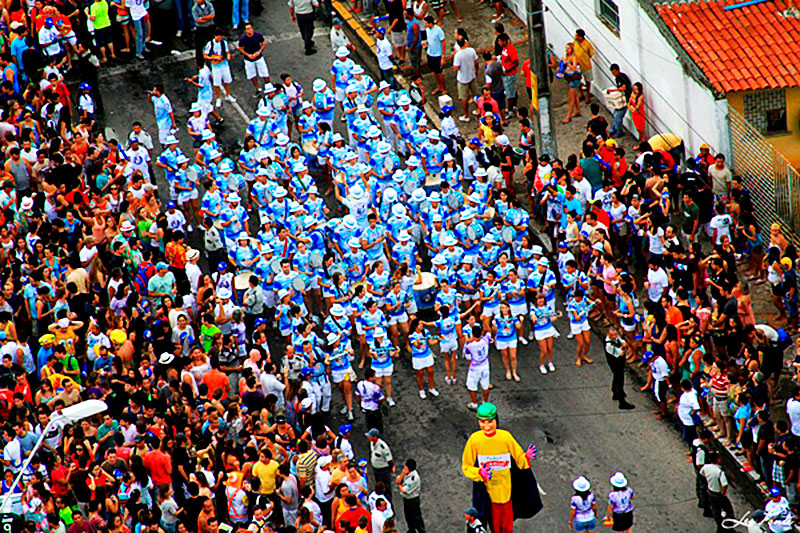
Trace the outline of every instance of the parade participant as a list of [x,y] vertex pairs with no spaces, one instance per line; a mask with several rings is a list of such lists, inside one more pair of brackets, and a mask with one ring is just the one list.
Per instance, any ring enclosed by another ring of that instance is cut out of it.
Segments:
[[[416,378],[419,397],[426,400],[428,394],[434,397],[438,397],[439,393],[434,384],[434,358],[429,345],[429,340],[434,340],[436,343],[437,338],[429,336],[425,329],[425,323],[417,319],[411,320],[410,329],[411,332],[408,337],[412,360],[412,367],[416,374]],[[427,394],[424,388],[423,376],[427,373],[428,387]]]
[[[498,429],[497,412],[496,406],[490,403],[482,403],[476,413],[481,430],[473,433],[466,443],[462,457],[462,471],[467,478],[473,481],[472,505],[479,513],[479,518],[491,525],[492,531],[501,532],[512,532],[514,528],[514,519],[533,518],[543,507],[536,480],[532,470],[532,464],[536,457],[536,448],[532,442],[525,451],[507,430]],[[517,500],[512,500],[512,494],[517,495]]]
[[353,384],[356,379],[356,375],[351,366],[350,361],[350,357],[353,353],[352,348],[344,346],[342,340],[343,336],[336,333],[329,333],[326,339],[330,351],[325,358],[325,364],[330,369],[332,381],[336,384],[339,389],[345,404],[341,411],[341,414],[346,414],[349,421],[354,420],[353,411]]
[[628,485],[627,479],[621,472],[617,472],[610,479],[610,483],[612,487],[608,497],[608,504],[603,523],[610,523],[613,531],[625,533],[631,533],[633,529],[633,523],[634,499],[635,495],[633,490]]
[[553,362],[553,345],[554,339],[560,335],[552,323],[554,317],[561,318],[562,312],[555,312],[547,305],[545,295],[539,292],[535,298],[535,305],[531,307],[530,316],[533,327],[534,336],[539,346],[540,352],[540,362],[539,369],[541,374],[547,374],[548,372],[554,372],[556,368]]
[[476,324],[471,327],[470,333],[470,337],[464,345],[464,356],[469,362],[469,366],[466,381],[466,386],[471,400],[467,404],[467,408],[471,410],[477,410],[478,406],[477,401],[477,394],[480,386],[484,403],[488,402],[490,391],[490,375],[489,352],[489,345],[491,341],[492,335],[488,332],[484,334],[480,326]]
[[591,344],[591,329],[588,322],[588,313],[597,301],[593,300],[587,303],[582,290],[576,290],[570,299],[567,304],[567,311],[570,321],[570,329],[573,337],[577,339],[576,364],[579,368],[583,362],[590,363],[594,362],[588,355]]
[[570,501],[570,514],[569,519],[571,531],[580,532],[585,531],[592,532],[596,530],[598,513],[597,504],[595,496],[591,489],[591,483],[584,476],[580,476],[574,480],[572,485],[575,492]]
[[506,380],[521,381],[521,379],[517,372],[517,333],[520,328],[524,317],[512,314],[509,303],[504,301],[500,305],[500,311],[498,315],[494,317],[494,321],[492,327],[492,331],[495,338],[495,346],[501,354],[506,371]]

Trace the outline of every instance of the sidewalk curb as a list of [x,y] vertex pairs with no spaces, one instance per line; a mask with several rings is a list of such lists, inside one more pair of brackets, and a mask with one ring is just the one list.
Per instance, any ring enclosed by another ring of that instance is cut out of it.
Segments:
[[[332,6],[338,16],[342,19],[350,33],[352,34],[360,41],[361,45],[369,49],[372,57],[366,58],[362,57],[363,60],[376,61],[376,47],[375,40],[370,34],[369,30],[364,26],[360,20],[349,11],[345,4],[336,0],[332,0]],[[438,130],[441,126],[441,121],[439,117],[438,112],[429,99],[424,105],[424,111],[428,120],[434,124]],[[404,75],[399,73],[396,68],[394,76],[399,86],[408,91],[411,81]]]

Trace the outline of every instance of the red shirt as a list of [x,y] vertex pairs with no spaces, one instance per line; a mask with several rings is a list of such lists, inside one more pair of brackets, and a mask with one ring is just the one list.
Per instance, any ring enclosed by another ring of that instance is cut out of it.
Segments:
[[528,89],[532,87],[532,80],[530,66],[530,59],[527,59],[522,63],[521,68],[525,77],[525,85]]
[[171,483],[172,464],[172,460],[169,454],[165,453],[160,450],[154,450],[144,454],[143,461],[145,467],[149,472],[153,482],[157,486],[167,483]]
[[519,69],[519,60],[518,53],[515,47],[510,42],[502,51],[500,58],[500,60],[504,75],[514,75],[518,73]]
[[69,487],[67,483],[68,469],[64,464],[62,464],[50,473],[50,477],[52,482],[52,491],[55,496],[62,496],[68,493]]
[[346,510],[338,519],[336,525],[336,533],[344,533],[340,526],[340,522],[344,521],[353,529],[357,528],[359,521],[362,516],[366,517],[368,521],[366,530],[371,530],[371,514],[362,507],[357,507]]

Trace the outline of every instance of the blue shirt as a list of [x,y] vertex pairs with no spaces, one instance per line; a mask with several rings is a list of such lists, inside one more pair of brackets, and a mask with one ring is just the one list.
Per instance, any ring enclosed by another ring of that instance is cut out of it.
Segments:
[[435,24],[433,27],[427,29],[427,45],[428,43],[426,54],[432,57],[441,57],[443,52],[443,47],[442,45],[445,39],[444,33],[441,27]]

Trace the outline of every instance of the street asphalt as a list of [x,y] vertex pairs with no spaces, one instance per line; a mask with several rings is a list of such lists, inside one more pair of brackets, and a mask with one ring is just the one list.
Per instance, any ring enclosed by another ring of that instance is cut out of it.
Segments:
[[[582,473],[590,479],[603,510],[609,486],[608,479],[617,469],[625,473],[636,493],[635,530],[653,532],[713,532],[714,522],[703,517],[695,502],[693,472],[677,429],[654,419],[652,394],[639,392],[637,385],[627,383],[628,399],[638,407],[633,411],[619,411],[610,396],[610,376],[598,338],[594,338],[590,355],[596,362],[578,369],[574,364],[574,341],[566,340],[567,323],[561,319],[557,326],[564,335],[555,344],[556,372],[545,376],[538,373],[538,347],[520,347],[520,383],[506,382],[499,354],[493,353],[491,361],[494,387],[490,399],[499,406],[500,426],[511,431],[523,447],[534,440],[540,451],[535,471],[544,495],[544,510],[532,520],[517,522],[516,531],[556,532],[566,531],[572,480]],[[459,360],[459,385],[445,385],[442,362],[438,361],[436,379],[440,398],[419,400],[409,361],[405,359],[395,364],[395,406],[385,422],[387,439],[399,466],[408,457],[416,458],[423,483],[422,508],[428,531],[436,533],[464,531],[462,510],[470,504],[471,483],[461,475],[460,460],[465,440],[478,427],[473,412],[466,410],[465,361]],[[101,88],[106,110],[105,123],[123,137],[134,120],[140,120],[153,137],[157,138],[152,109],[145,93],[156,83],[163,84],[174,108],[184,152],[192,153],[185,129],[188,108],[197,91],[181,80],[196,73],[193,58],[188,54],[113,67],[101,74]],[[316,41],[319,54],[303,56],[302,42],[283,2],[269,2],[269,8],[252,22],[271,41],[265,52],[273,81],[283,72],[289,72],[310,94],[312,80],[320,76],[328,80],[331,54],[327,29],[317,22]],[[240,141],[248,117],[253,115],[253,88],[244,76],[241,59],[233,60],[234,91],[239,107],[224,102],[221,110],[227,122],[218,135],[224,145]],[[357,417],[353,439],[358,455],[367,456],[363,417]],[[749,509],[734,489],[731,499],[738,515]],[[399,494],[393,491],[401,530],[405,531]],[[337,412],[342,402],[335,391],[333,412]],[[345,420],[336,414],[330,425],[335,428]],[[189,238],[190,243],[200,241],[197,232]]]

